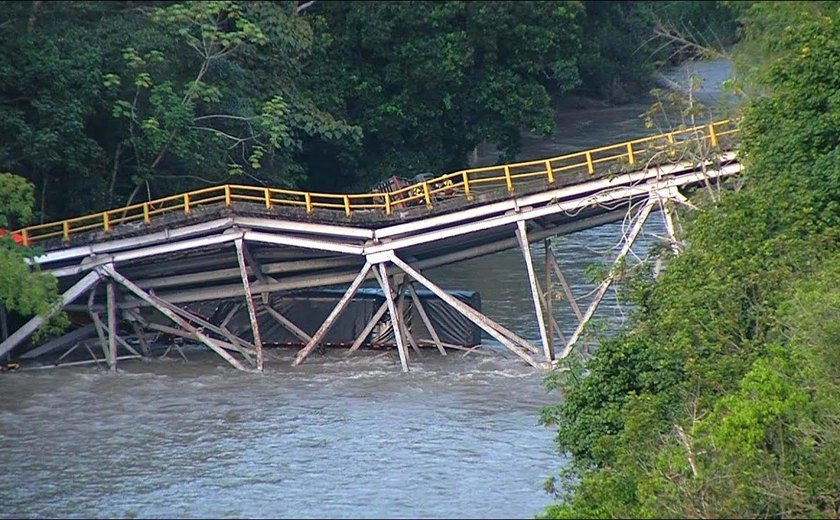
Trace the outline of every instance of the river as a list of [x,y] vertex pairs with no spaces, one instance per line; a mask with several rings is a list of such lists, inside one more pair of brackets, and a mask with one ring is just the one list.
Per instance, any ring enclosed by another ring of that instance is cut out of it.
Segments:
[[[136,517],[455,518],[529,518],[553,501],[542,489],[544,481],[565,463],[553,447],[553,431],[538,424],[539,410],[560,397],[546,392],[541,375],[488,339],[483,353],[440,355],[431,350],[413,361],[411,373],[401,373],[397,359],[365,352],[347,359],[335,352],[313,357],[295,370],[290,367],[292,352],[271,351],[263,376],[236,372],[214,356],[199,350],[188,351],[189,364],[174,358],[144,362],[124,362],[116,374],[89,366],[2,374],[0,378],[0,440],[1,446],[0,517]],[[429,271],[428,276],[448,288],[480,291],[484,312],[520,335],[537,342],[539,338],[521,252],[512,250]],[[559,112],[557,132],[545,140],[526,136],[522,159],[543,157],[622,140],[645,133],[640,116],[646,104]],[[617,249],[622,222],[562,237],[552,246],[577,296],[587,295],[594,287],[584,273],[588,265],[603,264]],[[660,216],[654,213],[633,251],[639,258],[665,232]],[[611,290],[596,317],[615,325],[625,317]],[[568,304],[556,303],[556,315],[568,335],[574,327]],[[729,65],[719,62],[706,69],[713,92]],[[538,272],[542,272],[543,244],[531,245]],[[492,151],[479,158],[493,163]]]

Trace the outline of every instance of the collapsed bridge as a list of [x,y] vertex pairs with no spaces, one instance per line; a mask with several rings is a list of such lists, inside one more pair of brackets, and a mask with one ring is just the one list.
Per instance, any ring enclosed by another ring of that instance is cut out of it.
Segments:
[[[454,338],[438,332],[444,315],[472,324],[534,367],[548,367],[571,352],[612,280],[611,274],[599,285],[588,309],[578,308],[556,260],[546,258],[579,319],[574,334],[555,352],[555,334],[562,334],[535,272],[529,244],[624,219],[629,205],[638,213],[615,262],[624,257],[653,209],[663,210],[673,247],[677,247],[672,205],[689,203],[684,194],[699,186],[710,186],[741,172],[734,149],[738,126],[727,120],[552,158],[457,171],[391,192],[356,194],[328,194],[227,184],[16,231],[25,245],[36,245],[45,251],[33,261],[58,278],[62,300],[54,310],[90,317],[64,335],[37,346],[27,340],[49,317],[35,316],[0,342],[0,353],[25,359],[79,346],[87,337],[98,339],[107,362],[114,370],[119,359],[150,355],[146,334],[161,332],[204,344],[238,370],[263,371],[264,332],[270,327],[279,328],[301,346],[292,364],[301,364],[317,347],[333,342],[329,336],[349,308],[366,305],[341,342],[350,352],[375,343],[396,349],[403,371],[409,371],[411,350],[429,345],[445,356],[448,349],[481,341],[462,327]],[[447,291],[425,276],[425,270],[513,248],[520,248],[542,343],[537,347],[481,313],[477,297]],[[290,302],[330,300],[314,321],[311,308]],[[391,334],[383,340],[381,325]]]

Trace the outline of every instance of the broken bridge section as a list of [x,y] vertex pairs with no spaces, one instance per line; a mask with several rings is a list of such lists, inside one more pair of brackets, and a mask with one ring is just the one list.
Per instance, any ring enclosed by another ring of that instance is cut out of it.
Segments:
[[[546,369],[573,351],[650,213],[663,210],[673,250],[679,251],[673,216],[673,205],[689,203],[683,194],[698,187],[709,187],[741,172],[733,149],[736,127],[727,121],[550,159],[457,172],[428,181],[405,194],[324,195],[251,187],[224,186],[19,231],[26,240],[46,250],[35,262],[58,278],[63,297],[53,312],[65,311],[88,318],[64,335],[37,346],[27,340],[49,317],[36,316],[2,339],[0,354],[24,358],[85,348],[93,359],[115,369],[119,360],[150,356],[149,336],[162,333],[205,345],[237,370],[261,373],[265,363],[264,331],[280,329],[301,346],[292,364],[299,365],[327,342],[349,307],[367,302],[366,318],[350,327],[339,325],[348,356],[369,342],[384,323],[390,334],[386,347],[395,349],[403,371],[408,371],[424,345],[446,356],[447,350],[473,347],[466,340],[457,345],[439,323],[442,309],[493,338],[528,365]],[[482,313],[477,300],[445,290],[426,275],[425,270],[515,248],[522,252],[523,282],[530,288],[540,344],[534,345]],[[530,244],[627,218],[629,207],[633,219],[612,268],[585,309],[580,308],[550,247],[546,247],[544,278],[535,271]],[[567,340],[555,318],[551,289],[557,280],[577,320],[574,334]],[[308,295],[322,303],[316,330],[305,310],[279,303]],[[332,307],[326,312],[323,295],[329,293]],[[98,225],[79,231],[92,218]]]

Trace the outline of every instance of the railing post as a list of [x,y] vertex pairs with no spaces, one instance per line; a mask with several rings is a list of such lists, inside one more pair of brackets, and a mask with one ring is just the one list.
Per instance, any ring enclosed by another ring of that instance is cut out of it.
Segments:
[[387,192],[384,192],[385,208],[386,214],[390,216],[392,212],[390,196],[390,192],[385,191]]
[[103,225],[104,231],[109,232],[111,228],[110,223],[108,212],[107,211],[103,213]]
[[504,165],[504,170],[507,187],[509,193],[512,193],[514,190],[512,179],[510,171],[510,167],[508,165]]
[[69,239],[69,233],[70,229],[68,221],[63,221],[62,223],[63,235],[63,241],[68,243]]
[[264,197],[266,208],[267,209],[271,209],[271,198],[270,189],[265,187],[264,192]]
[[432,208],[432,203],[430,193],[429,184],[428,186],[428,181],[424,181],[423,184],[424,195],[426,204],[428,208]]
[[716,133],[714,126],[715,123],[711,123],[709,126],[709,134],[711,147],[714,148],[718,146],[718,141]]
[[224,187],[225,199],[225,205],[229,207],[230,205],[231,207],[231,190],[230,185],[225,185]]
[[143,203],[143,209],[144,223],[149,224],[150,222],[149,206],[148,203]]
[[469,177],[468,171],[464,171],[462,174],[464,189],[465,195],[467,199],[467,200],[471,201],[473,197],[470,190]]
[[589,175],[594,174],[595,170],[594,169],[594,164],[592,159],[591,152],[587,151],[585,154]]
[[550,184],[554,184],[555,180],[554,173],[551,164],[550,160],[546,160],[545,163],[548,181]]
[[311,195],[308,191],[305,194],[305,201],[307,214],[311,214],[313,212],[313,208],[312,204]]
[[635,164],[635,160],[633,148],[631,142],[627,142],[627,149],[629,164]]
[[30,246],[30,241],[29,234],[28,230],[25,228],[21,231],[22,235],[23,244],[26,248]]
[[345,208],[346,216],[351,216],[351,212],[350,201],[349,196],[345,195],[344,196],[344,204]]
[[190,198],[188,193],[185,193],[183,196],[184,211],[185,215],[190,213]]

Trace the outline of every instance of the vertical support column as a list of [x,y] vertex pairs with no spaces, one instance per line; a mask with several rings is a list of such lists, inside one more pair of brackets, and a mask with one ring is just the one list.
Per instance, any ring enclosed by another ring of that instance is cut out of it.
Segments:
[[[108,340],[105,334],[105,328],[98,313],[93,310],[93,304],[95,296],[95,287],[93,287],[89,293],[87,303],[88,311],[95,328],[99,342],[100,347],[102,350],[104,358],[110,367],[110,362],[108,362],[110,355],[110,351],[108,347]],[[96,356],[91,352],[92,358]]]
[[108,361],[109,367],[112,372],[116,371],[117,352],[116,337],[117,333],[116,308],[116,294],[114,282],[109,281],[106,286],[107,304],[108,338]]
[[570,340],[559,357],[562,359],[568,356],[572,349],[579,339],[582,334],[585,327],[594,314],[604,295],[614,279],[616,267],[619,265],[630,250],[633,243],[638,235],[641,231],[656,201],[652,196],[646,203],[644,207],[641,211],[630,231],[619,254],[614,262],[610,273],[600,285],[597,290],[587,310]]
[[142,326],[135,322],[131,322],[135,333],[141,346],[141,349],[144,357],[151,357],[151,349]]
[[[243,240],[240,238],[234,241],[243,285],[245,292],[246,303],[248,310],[253,334],[256,353],[256,367],[259,372],[263,371],[264,360],[261,337],[259,330],[256,313],[254,305],[243,252]],[[259,269],[257,266],[251,266],[255,271]]]
[[681,244],[679,240],[675,223],[673,208],[670,201],[671,200],[660,198],[659,203],[662,210],[668,234],[669,235],[670,247],[672,251],[675,255],[679,254],[681,250]]
[[403,338],[401,323],[391,290],[386,269],[384,263],[379,263],[377,266],[379,273],[378,280],[382,287],[386,300],[389,312],[391,316],[395,338],[402,368],[405,373],[409,371],[407,355]]
[[336,306],[327,317],[322,325],[309,342],[297,355],[291,366],[296,366],[303,362],[305,359],[323,338],[333,325],[336,320],[365,279],[372,266],[367,260],[363,267],[348,289],[339,301]]
[[544,298],[546,310],[545,311],[547,319],[549,350],[554,353],[554,337],[553,298],[550,258],[551,253],[550,246],[550,239],[544,239],[544,265],[545,287]]
[[539,291],[537,287],[536,278],[524,221],[519,220],[517,223],[516,235],[525,261],[534,307],[538,322],[541,339],[546,360],[550,361],[554,359],[554,354],[552,350],[547,336],[546,325],[540,300]]
[[[408,326],[405,321],[405,316],[406,312],[405,307],[405,292],[408,284],[407,279],[407,275],[403,274],[402,279],[397,292],[397,300],[398,320],[405,339],[407,340],[418,356],[422,356],[419,347],[414,339]],[[396,285],[396,274],[394,277],[394,282]]]

